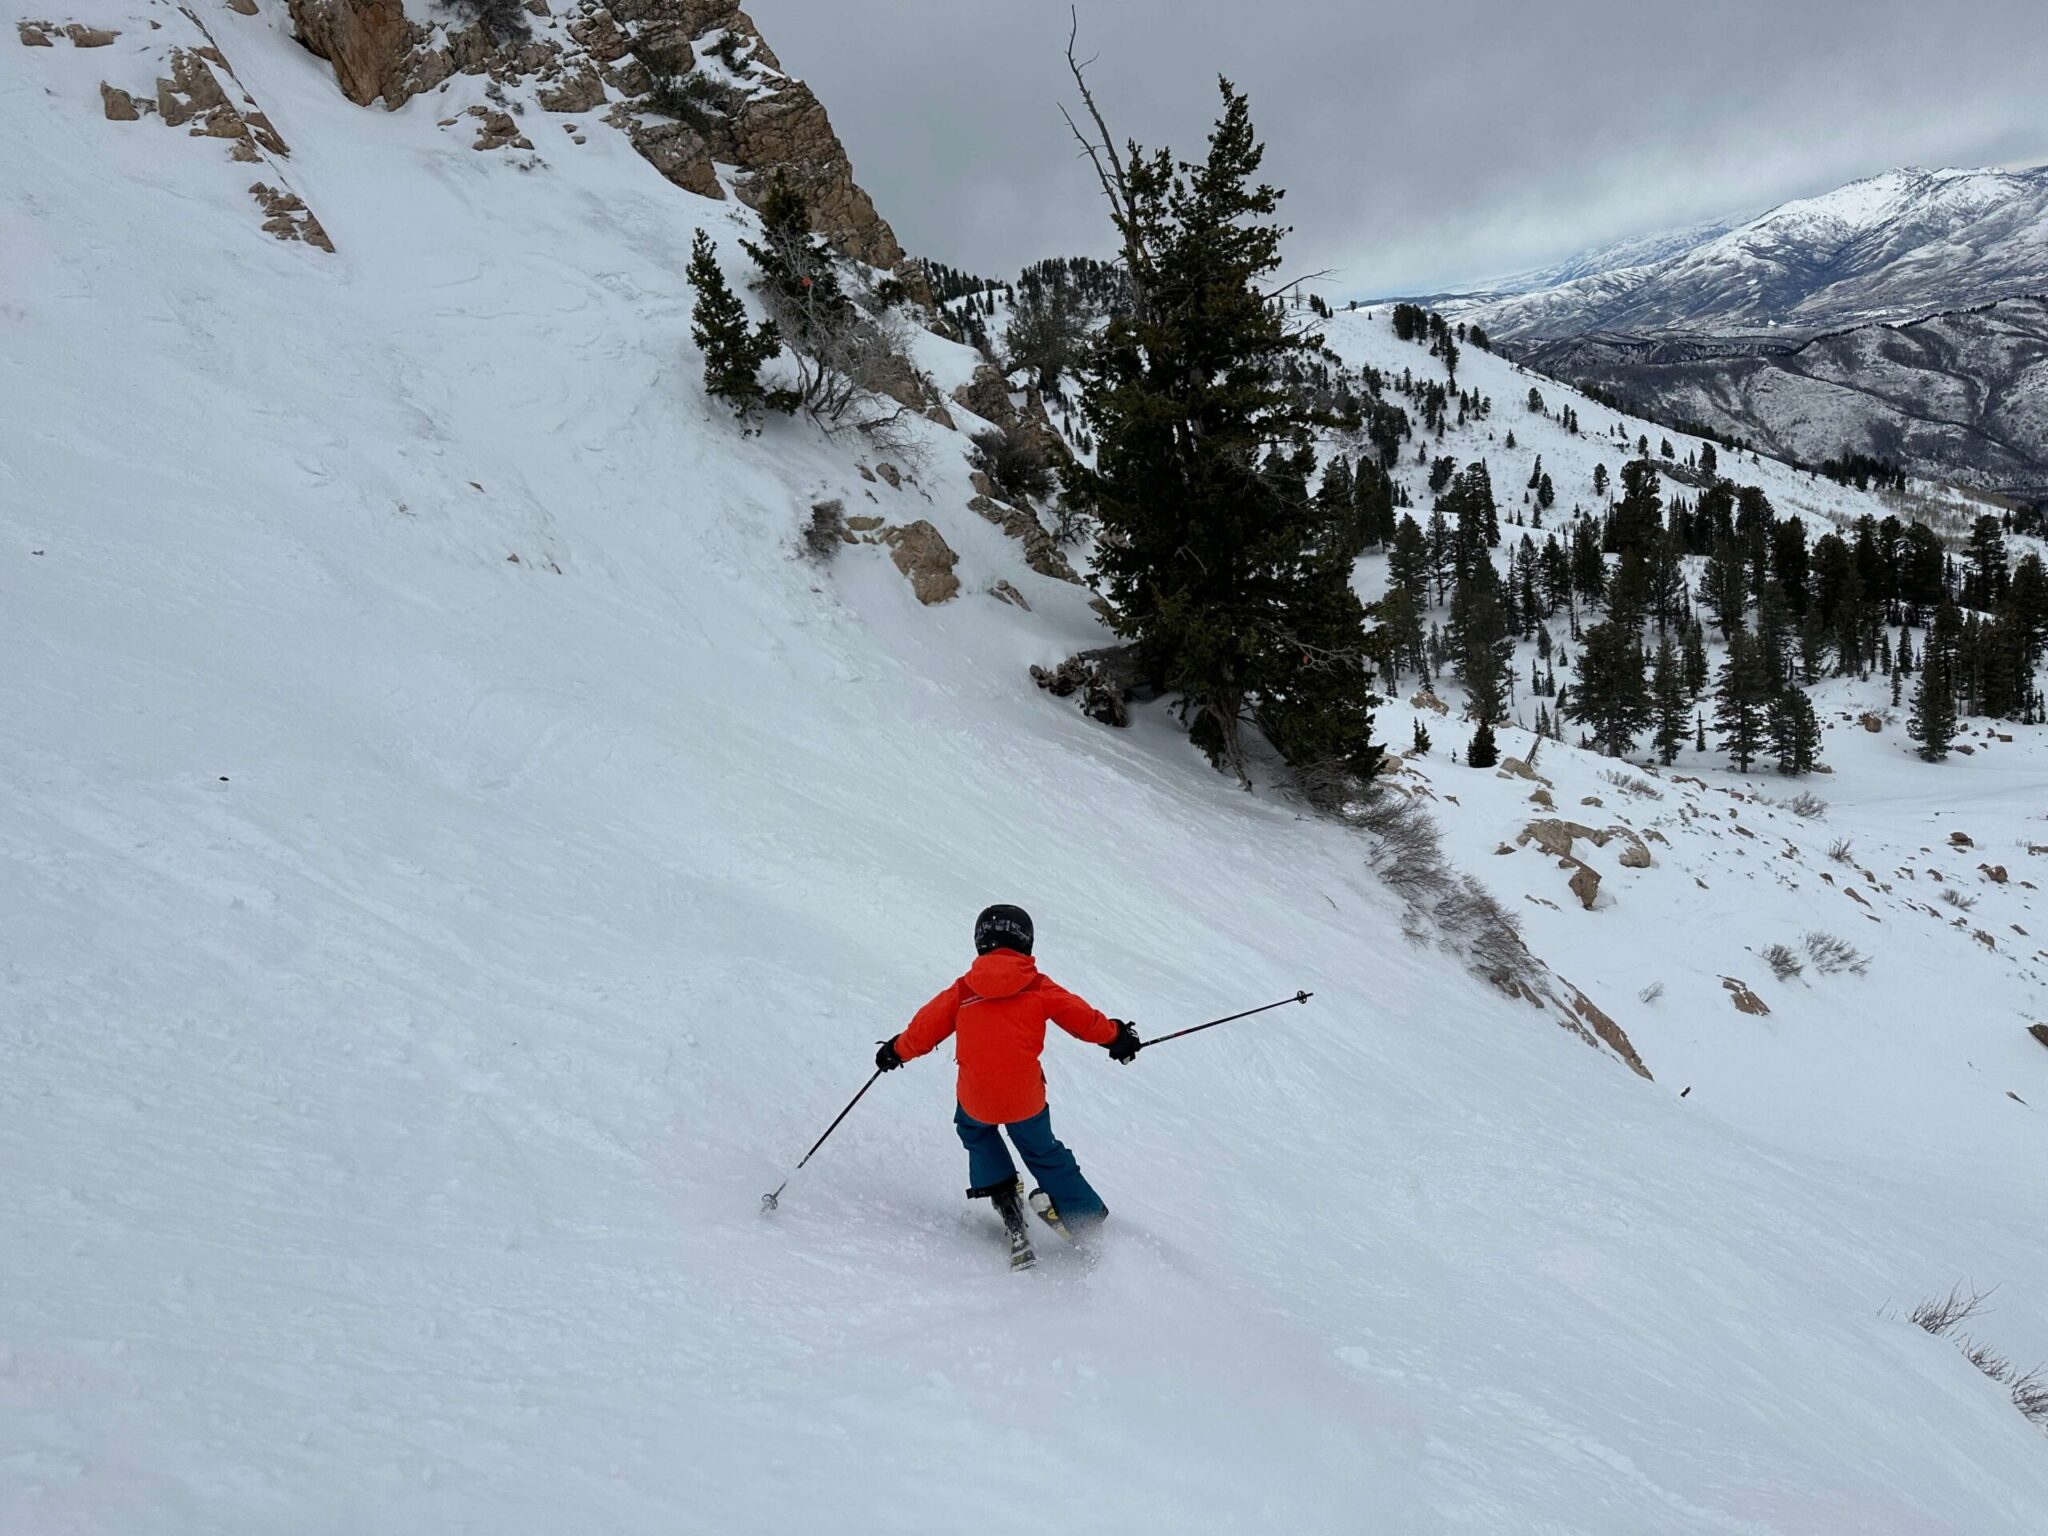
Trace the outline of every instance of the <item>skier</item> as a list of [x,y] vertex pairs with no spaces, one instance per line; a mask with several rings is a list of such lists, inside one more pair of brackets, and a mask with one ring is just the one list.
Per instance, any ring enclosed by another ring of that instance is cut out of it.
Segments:
[[1102,1199],[1084,1178],[1071,1151],[1053,1135],[1040,1059],[1048,1020],[1079,1039],[1105,1047],[1117,1063],[1131,1062],[1143,1043],[1130,1023],[1112,1019],[1038,972],[1032,954],[1034,935],[1030,916],[1017,906],[998,904],[983,910],[973,928],[977,958],[965,974],[920,1009],[906,1029],[879,1047],[876,1068],[887,1072],[926,1054],[957,1032],[956,1129],[969,1157],[969,1199],[989,1197],[1011,1234],[1013,1266],[1024,1267],[1033,1261],[1019,1203],[1021,1181],[1002,1135],[1004,1129],[1039,1184],[1030,1197],[1032,1207],[1063,1236],[1100,1223],[1108,1213]]

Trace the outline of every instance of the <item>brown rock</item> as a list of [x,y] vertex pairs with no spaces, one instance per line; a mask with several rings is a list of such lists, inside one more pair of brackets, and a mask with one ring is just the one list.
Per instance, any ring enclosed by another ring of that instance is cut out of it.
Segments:
[[1526,761],[1509,756],[1501,759],[1499,776],[1506,777],[1511,776],[1549,786],[1552,782],[1536,773]]
[[298,240],[331,254],[335,249],[320,223],[299,197],[287,191],[258,181],[248,189],[265,213],[264,230],[283,241]]
[[1555,804],[1554,800],[1548,789],[1538,787],[1529,797],[1529,802],[1543,809],[1555,809]]
[[1564,983],[1571,1006],[1599,1040],[1613,1050],[1640,1076],[1647,1080],[1655,1080],[1626,1034],[1616,1022],[1573,985]]
[[1040,574],[1077,585],[1082,584],[1058,544],[1033,514],[1026,510],[999,501],[985,494],[977,494],[968,504],[970,508],[1023,543],[1026,565]]
[[2036,1023],[2029,1026],[2029,1033],[2036,1041],[2048,1048],[2048,1024]]
[[1860,723],[1865,730],[1870,733],[1878,733],[1882,731],[1883,725],[1882,717],[1874,713],[1866,712],[1859,716]]
[[997,580],[988,591],[1000,601],[1030,612],[1030,605],[1023,595],[1006,580]]
[[558,113],[578,113],[588,111],[603,104],[606,99],[605,85],[594,69],[585,65],[568,71],[556,83],[542,86],[537,93],[538,104],[546,111]]
[[[880,217],[867,193],[854,182],[851,164],[822,104],[802,81],[784,80],[770,94],[746,100],[731,122],[737,161],[757,174],[741,198],[752,205],[765,192],[774,172],[781,171],[802,188],[808,201],[814,229],[855,259],[888,271],[906,259],[891,227]],[[734,13],[735,22],[744,20],[742,13]]]
[[99,88],[103,100],[104,114],[108,121],[139,121],[140,113],[132,96],[124,90],[102,81]]
[[22,45],[28,47],[52,47],[53,24],[47,21],[29,20],[17,21],[18,38]]
[[1569,887],[1581,902],[1583,908],[1589,911],[1593,909],[1599,893],[1600,875],[1588,866],[1576,860],[1563,861],[1577,866],[1569,880]]
[[1949,836],[1950,845],[1955,848],[1964,849],[1975,847],[1973,841],[1967,834],[1960,831],[1953,831]]
[[118,31],[87,26],[77,23],[70,23],[63,30],[75,48],[97,48],[109,45],[121,35]]
[[571,18],[567,29],[571,39],[585,50],[591,58],[601,64],[613,63],[626,54],[629,43],[609,11],[598,10],[590,14]]
[[1734,1005],[1739,1012],[1755,1016],[1768,1016],[1770,1012],[1768,1005],[1742,982],[1736,979],[1724,977],[1722,981],[1723,987],[1730,992]]
[[1429,710],[1439,715],[1448,715],[1448,706],[1430,690],[1425,688],[1411,698],[1411,707]]
[[1624,868],[1648,868],[1652,866],[1652,860],[1647,848],[1641,842],[1633,842],[1621,852],[1619,862]]
[[406,83],[413,47],[426,33],[407,19],[402,0],[287,0],[297,39],[313,54],[332,63],[341,92],[358,105],[369,106],[381,96],[390,110],[402,105],[415,90]]
[[883,461],[876,464],[875,469],[880,479],[894,489],[901,489],[902,473],[891,463]]
[[885,521],[882,517],[875,515],[858,515],[845,518],[847,528],[860,533],[873,532],[883,527]]
[[1986,878],[1994,883],[2002,885],[2007,884],[2009,879],[2008,872],[2004,866],[1992,866],[1980,864],[1979,868]]
[[233,11],[244,16],[255,16],[258,12],[257,0],[225,0],[226,5]]
[[190,50],[174,47],[168,52],[171,76],[157,81],[157,104],[165,126],[175,127],[198,121],[194,134],[209,133],[212,125],[225,116],[234,118],[238,134],[240,120],[208,63]]
[[910,581],[918,601],[927,606],[945,602],[957,594],[961,583],[953,573],[958,558],[929,520],[922,520],[886,530],[884,538],[892,547],[892,560]]
[[1591,796],[1583,797],[1580,803],[1585,806],[1589,806],[1598,808],[1604,806],[1604,802],[1601,797],[1595,795]]

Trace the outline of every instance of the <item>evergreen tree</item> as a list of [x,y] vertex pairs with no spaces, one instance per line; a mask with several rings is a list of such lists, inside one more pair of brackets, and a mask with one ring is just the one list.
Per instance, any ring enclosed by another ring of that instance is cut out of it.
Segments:
[[1414,517],[1410,514],[1401,516],[1394,535],[1388,561],[1389,581],[1405,589],[1419,606],[1427,604],[1431,571],[1430,556],[1426,538]]
[[1120,633],[1136,641],[1147,673],[1182,700],[1193,738],[1216,764],[1248,782],[1243,725],[1254,722],[1295,769],[1365,780],[1378,770],[1363,607],[1351,585],[1356,522],[1339,525],[1306,494],[1302,462],[1314,429],[1337,424],[1288,385],[1288,372],[1318,356],[1320,338],[1298,332],[1265,296],[1286,230],[1272,221],[1281,193],[1255,180],[1263,156],[1244,96],[1222,81],[1223,108],[1200,164],[1097,144],[1121,244],[1130,305],[1098,334],[1084,372],[1080,404],[1098,446],[1094,465],[1075,459],[1061,468],[1067,496],[1103,528],[1095,562]]
[[758,378],[762,366],[777,355],[781,347],[780,331],[772,319],[763,319],[750,328],[744,305],[728,286],[707,233],[697,230],[685,274],[696,294],[693,310],[692,336],[703,353],[705,388],[713,398],[725,401],[743,422],[762,409],[793,412],[798,402],[792,391],[765,389]]
[[1737,770],[1746,773],[1764,743],[1770,691],[1759,654],[1748,632],[1738,627],[1729,636],[1729,657],[1722,667],[1716,691],[1716,724],[1721,746],[1734,759]]
[[1655,746],[1660,763],[1666,766],[1673,764],[1686,738],[1686,715],[1690,710],[1683,672],[1683,665],[1668,634],[1660,638],[1654,662],[1651,687]]
[[1684,632],[1682,662],[1685,695],[1689,703],[1697,700],[1705,693],[1709,677],[1709,667],[1703,627],[1695,620],[1688,624]]
[[778,171],[759,209],[764,234],[761,242],[741,241],[760,270],[772,308],[798,340],[814,343],[841,330],[853,316],[853,305],[843,290],[830,249],[811,232],[808,204],[802,192]]
[[1809,697],[1802,688],[1791,686],[1781,690],[1771,698],[1768,708],[1768,729],[1779,772],[1796,777],[1811,772],[1818,762],[1821,738],[1819,723]]
[[1476,728],[1467,750],[1467,763],[1475,768],[1491,768],[1499,763],[1499,753],[1492,724],[1482,720]]
[[1654,710],[1644,674],[1644,657],[1638,633],[1617,623],[1606,622],[1586,630],[1578,663],[1577,683],[1568,706],[1563,707],[1568,717],[1590,728],[1602,751],[1608,756],[1621,757],[1633,748],[1637,736],[1652,721]]
[[1414,755],[1426,755],[1432,745],[1430,736],[1419,717],[1413,723],[1413,744],[1412,751]]
[[1479,581],[1461,586],[1455,594],[1451,620],[1457,675],[1467,692],[1469,716],[1482,724],[1503,718],[1514,639],[1503,619],[1498,598],[1490,582]]
[[1919,755],[1928,762],[1942,761],[1948,755],[1957,729],[1956,704],[1948,659],[1930,646],[1923,654],[1919,681],[1909,717],[1907,735],[1920,744]]

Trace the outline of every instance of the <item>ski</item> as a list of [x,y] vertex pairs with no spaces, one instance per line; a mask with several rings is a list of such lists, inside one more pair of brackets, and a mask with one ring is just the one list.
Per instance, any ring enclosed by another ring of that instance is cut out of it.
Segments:
[[1028,1198],[1031,1209],[1054,1231],[1070,1244],[1077,1240],[1073,1231],[1065,1224],[1051,1198],[1043,1189],[1033,1189]]

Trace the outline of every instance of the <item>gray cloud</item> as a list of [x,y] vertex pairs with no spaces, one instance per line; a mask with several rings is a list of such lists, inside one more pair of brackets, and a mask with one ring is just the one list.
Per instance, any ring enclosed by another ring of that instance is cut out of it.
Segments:
[[[1296,0],[1085,0],[1081,49],[1100,58],[1090,76],[1118,134],[1195,153],[1214,114],[1219,71],[1247,90],[1267,149],[1267,176],[1287,189],[1291,269],[1336,268],[1336,295],[1430,290],[1530,266],[1614,239],[1764,206],[1899,165],[1990,164],[2048,156],[2040,92],[2048,71],[2048,17],[2039,0],[1684,0],[1550,0],[1543,4],[1442,0],[1429,6]],[[1062,58],[1068,7],[1053,0],[755,0],[750,9],[787,67],[810,81],[829,108],[863,183],[912,251],[996,276],[1047,253],[1109,253],[1105,219],[1056,108],[1073,95]]]

